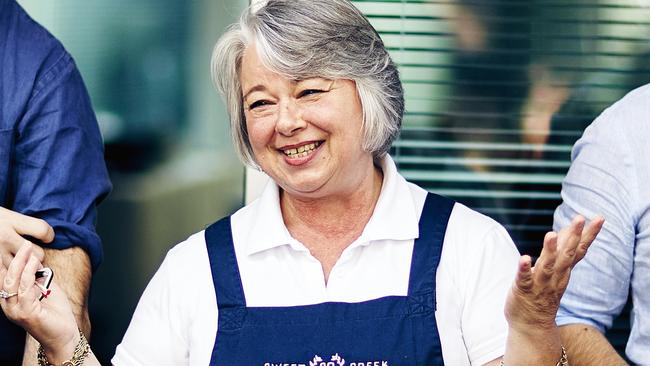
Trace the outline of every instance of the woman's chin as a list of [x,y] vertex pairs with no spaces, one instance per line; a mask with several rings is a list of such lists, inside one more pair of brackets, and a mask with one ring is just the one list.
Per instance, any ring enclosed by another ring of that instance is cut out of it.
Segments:
[[317,198],[321,196],[322,189],[323,185],[315,182],[305,182],[298,184],[287,184],[281,187],[288,195],[297,198]]
[[330,180],[321,175],[313,176],[313,175],[301,177],[294,176],[290,179],[281,181],[276,180],[276,183],[288,194],[293,197],[310,198],[319,198],[326,194],[327,190],[327,182]]

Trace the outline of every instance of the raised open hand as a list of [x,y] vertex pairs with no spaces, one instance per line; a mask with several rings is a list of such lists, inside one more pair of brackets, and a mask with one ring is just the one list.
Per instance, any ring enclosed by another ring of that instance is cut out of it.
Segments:
[[589,247],[602,227],[604,220],[601,216],[592,220],[585,228],[585,219],[579,215],[573,219],[570,225],[562,229],[559,233],[552,232],[546,233],[542,252],[535,266],[531,268],[531,258],[525,255],[520,258],[517,275],[507,300],[505,310],[505,314],[511,328],[523,330],[528,327],[542,328],[555,327],[555,318],[561,298],[568,284],[571,270],[585,255]]
[[555,321],[561,298],[568,284],[571,270],[585,255],[589,247],[602,227],[605,219],[598,217],[585,227],[585,219],[577,215],[570,224],[558,233],[550,232],[545,235],[543,249],[535,267],[531,267],[531,258],[523,255],[519,261],[516,277],[506,300],[505,315],[509,325],[508,339],[503,363],[510,366],[529,365],[564,365],[566,360],[559,331]]

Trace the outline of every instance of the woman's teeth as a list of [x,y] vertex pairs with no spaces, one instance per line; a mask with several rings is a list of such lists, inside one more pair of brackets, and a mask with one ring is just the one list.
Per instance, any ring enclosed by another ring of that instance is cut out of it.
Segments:
[[290,149],[284,150],[282,151],[286,154],[285,155],[291,158],[305,157],[306,156],[315,150],[320,144],[320,142],[316,142],[310,144],[304,145],[297,148]]

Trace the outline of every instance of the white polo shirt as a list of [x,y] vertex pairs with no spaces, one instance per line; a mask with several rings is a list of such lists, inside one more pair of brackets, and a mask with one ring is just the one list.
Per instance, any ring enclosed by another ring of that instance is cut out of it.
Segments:
[[[407,296],[414,239],[418,237],[418,222],[427,192],[399,175],[391,158],[387,156],[382,162],[384,177],[381,193],[373,214],[360,237],[345,250],[332,270],[326,285],[321,265],[300,242],[291,237],[283,222],[280,209],[278,186],[270,182],[260,198],[236,212],[231,219],[233,238],[247,304],[251,307],[308,305],[332,301],[354,303],[390,296]],[[482,365],[504,354],[508,326],[503,314],[505,299],[515,275],[519,254],[504,228],[493,220],[457,203],[451,212],[436,278],[437,311],[436,316],[445,364],[454,366]],[[171,249],[144,292],[125,335],[112,361],[114,365],[209,365],[217,328],[218,311],[203,230]]]

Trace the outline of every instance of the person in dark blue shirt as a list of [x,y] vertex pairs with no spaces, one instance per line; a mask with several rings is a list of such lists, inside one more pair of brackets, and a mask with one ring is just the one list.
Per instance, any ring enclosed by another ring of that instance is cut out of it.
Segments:
[[[83,331],[88,332],[90,328],[86,302],[91,275],[102,260],[101,242],[95,231],[96,206],[108,193],[111,187],[103,158],[103,144],[89,96],[74,62],[59,41],[28,16],[14,0],[0,0],[0,253],[2,260],[0,271],[5,270],[25,239],[40,244],[44,248],[33,254],[54,269],[57,279],[64,287]],[[36,341],[28,340],[25,348],[26,336],[24,330],[10,323],[0,311],[0,365],[20,364],[24,353],[26,362],[36,362]]]

